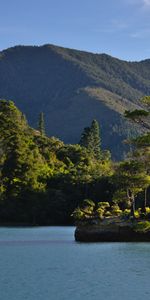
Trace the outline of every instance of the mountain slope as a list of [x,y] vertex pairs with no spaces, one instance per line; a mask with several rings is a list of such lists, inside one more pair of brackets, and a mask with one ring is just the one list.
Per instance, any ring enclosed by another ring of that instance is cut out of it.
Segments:
[[45,45],[40,47],[24,46],[17,46],[0,52],[0,98],[12,99],[19,108],[26,114],[31,126],[36,127],[39,113],[42,111],[45,113],[47,133],[58,137],[69,143],[78,143],[83,128],[90,125],[91,121],[95,118],[100,122],[103,142],[103,147],[111,149],[114,157],[119,158],[126,147],[121,143],[126,137],[136,131],[136,128],[130,125],[123,117],[124,110],[137,108],[140,104],[138,100],[144,94],[150,94],[150,60],[138,62],[128,62],[117,59],[104,54],[96,54],[49,45]]

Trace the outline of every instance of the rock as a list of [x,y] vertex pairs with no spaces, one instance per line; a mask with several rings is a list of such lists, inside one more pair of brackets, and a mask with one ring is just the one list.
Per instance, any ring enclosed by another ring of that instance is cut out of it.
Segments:
[[134,231],[133,226],[129,223],[130,224],[122,223],[119,224],[115,223],[96,225],[91,225],[77,226],[76,230],[75,231],[75,240],[79,242],[150,242],[150,231],[146,232],[138,232]]

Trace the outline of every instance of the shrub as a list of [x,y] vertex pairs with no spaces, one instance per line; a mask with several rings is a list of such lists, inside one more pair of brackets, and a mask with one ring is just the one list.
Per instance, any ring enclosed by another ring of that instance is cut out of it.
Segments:
[[[107,202],[100,202],[99,201],[98,206],[97,212],[99,217],[102,218],[105,216],[106,216],[107,210],[110,206],[111,205]],[[108,212],[109,214],[109,211]]]
[[80,220],[84,219],[84,214],[79,207],[75,209],[72,215],[73,216],[75,220]]
[[98,208],[97,211],[99,218],[102,218],[104,215],[105,210],[102,208]]
[[90,199],[84,199],[83,203],[85,207],[86,206],[95,207],[95,203]]
[[112,215],[110,211],[109,211],[107,211],[104,213],[105,217],[113,216]]
[[146,207],[146,214],[150,214],[150,207]]
[[150,222],[148,221],[143,221],[139,222],[135,224],[134,225],[133,227],[136,232],[145,232],[150,231]]
[[102,208],[105,209],[110,207],[110,206],[109,202],[98,202],[98,208]]
[[122,211],[121,216],[123,218],[129,218],[130,216],[130,209],[124,209],[126,210]]
[[121,215],[122,211],[117,204],[116,204],[112,206],[111,209],[113,215],[117,215],[117,216]]
[[140,212],[141,211],[137,210],[135,212],[135,217],[138,218],[140,217]]

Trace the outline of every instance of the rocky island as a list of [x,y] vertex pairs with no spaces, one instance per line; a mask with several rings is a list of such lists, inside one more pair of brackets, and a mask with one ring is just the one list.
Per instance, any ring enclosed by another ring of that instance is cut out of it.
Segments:
[[92,206],[93,202],[89,200],[85,200],[83,206],[75,210],[74,215],[76,219],[75,240],[78,242],[150,242],[150,223],[149,218],[150,208],[148,207],[145,208],[145,213],[142,213],[141,209],[136,210],[132,216],[130,209],[126,209],[122,212],[117,205],[109,206],[108,202],[100,202],[96,208]]
[[117,218],[106,219],[98,224],[80,224],[76,227],[75,234],[75,240],[78,242],[150,242],[150,233],[149,222],[147,221],[130,221],[122,220],[116,217]]

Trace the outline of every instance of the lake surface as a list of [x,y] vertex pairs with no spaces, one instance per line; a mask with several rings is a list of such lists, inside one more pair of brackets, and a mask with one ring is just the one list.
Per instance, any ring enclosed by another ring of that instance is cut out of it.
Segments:
[[112,300],[150,300],[150,243],[104,243],[82,244],[74,242],[74,227],[38,227],[36,228],[0,228],[0,299],[5,300],[87,300],[95,300],[99,299]]

